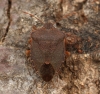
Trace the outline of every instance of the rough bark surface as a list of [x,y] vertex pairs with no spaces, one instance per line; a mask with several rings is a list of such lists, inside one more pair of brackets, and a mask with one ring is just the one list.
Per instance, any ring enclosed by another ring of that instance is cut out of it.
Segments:
[[[44,0],[0,0],[0,55],[0,94],[100,94],[100,1],[98,0]],[[27,47],[27,42],[30,37],[31,32],[34,24],[37,28],[38,28],[44,25],[36,19],[31,17],[27,14],[26,14],[22,11],[26,11],[33,14],[40,19],[45,23],[48,22],[52,22],[55,26],[57,28],[62,31],[66,31],[66,39],[68,39],[69,40],[67,46],[66,44],[66,49],[69,55],[66,57],[66,61],[63,65],[61,70],[62,70],[61,74],[57,75],[55,75],[51,82],[47,83],[42,80],[40,76],[36,73],[27,60],[25,55],[25,51]],[[75,43],[75,37],[77,39],[76,37],[80,38],[78,42],[79,43]],[[73,36],[74,39],[71,39],[71,43],[69,42],[71,38],[67,36]],[[73,40],[74,42],[75,44],[73,44]]]

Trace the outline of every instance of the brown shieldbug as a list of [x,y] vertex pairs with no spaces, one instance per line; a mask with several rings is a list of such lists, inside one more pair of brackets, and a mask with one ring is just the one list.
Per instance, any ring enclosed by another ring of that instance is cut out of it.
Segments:
[[33,32],[32,32],[31,36],[32,40],[31,45],[31,49],[30,54],[31,52],[31,57],[32,63],[34,63],[36,69],[39,70],[41,76],[43,80],[47,82],[51,80],[52,79],[54,74],[56,73],[54,72],[58,72],[60,67],[62,66],[60,65],[64,62],[65,58],[65,43],[64,41],[65,37],[64,33],[55,28],[52,24],[53,23],[45,23],[43,27]]
[[[59,72],[61,67],[61,66],[65,60],[65,34],[53,26],[53,24],[49,22],[50,23],[45,23],[43,27],[39,29],[33,30],[35,31],[31,33],[31,39],[30,56],[32,65],[34,65],[35,69],[39,72],[43,80],[47,82],[51,80],[53,78],[54,74]],[[35,16],[26,12],[23,13],[25,13],[30,15],[31,16]],[[35,17],[37,19],[43,23],[42,21]]]

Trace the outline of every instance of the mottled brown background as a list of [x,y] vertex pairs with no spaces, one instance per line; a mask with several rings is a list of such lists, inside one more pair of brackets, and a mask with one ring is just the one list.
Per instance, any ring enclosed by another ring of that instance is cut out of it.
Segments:
[[[0,54],[0,94],[100,94],[100,1],[98,0],[0,0]],[[25,51],[27,47],[27,42],[30,36],[32,29],[33,25],[34,25],[38,28],[44,25],[39,22],[39,21],[22,12],[22,11],[26,11],[33,14],[37,17],[41,19],[44,23],[49,22],[49,21],[53,23],[55,27],[56,27],[60,30],[67,32],[75,33],[76,35],[80,37],[81,41],[79,42],[80,44],[81,49],[78,53],[77,50],[73,48],[73,46],[69,44],[67,48],[71,55],[70,56],[66,58],[66,62],[64,66],[62,68],[62,72],[59,77],[55,75],[52,81],[53,82],[47,83],[43,82],[41,78],[34,71],[29,65],[25,55]],[[81,50],[82,51],[82,52],[80,55]],[[76,30],[75,32],[73,31]]]

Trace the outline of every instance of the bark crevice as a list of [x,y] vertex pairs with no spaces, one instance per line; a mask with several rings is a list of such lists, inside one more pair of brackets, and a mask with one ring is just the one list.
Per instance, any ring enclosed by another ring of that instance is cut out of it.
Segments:
[[9,22],[8,20],[8,24],[6,28],[6,31],[2,39],[2,42],[4,42],[6,37],[8,33],[11,22],[11,13],[10,12],[12,4],[12,0],[8,0],[8,6],[7,11],[7,15]]

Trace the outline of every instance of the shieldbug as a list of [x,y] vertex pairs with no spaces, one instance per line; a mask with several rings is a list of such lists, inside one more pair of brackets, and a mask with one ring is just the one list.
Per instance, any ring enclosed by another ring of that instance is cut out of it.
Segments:
[[45,23],[43,27],[33,32],[32,32],[31,36],[32,40],[31,45],[31,59],[35,66],[40,72],[41,76],[42,77],[44,81],[50,81],[53,77],[54,73],[55,73],[57,70],[58,72],[61,65],[63,61],[64,63],[65,57],[65,49],[64,38],[64,34],[57,29],[55,28],[54,27],[51,23]]
[[[53,26],[53,24],[49,22],[50,23],[45,23],[43,27],[39,29],[38,29],[31,33],[31,42],[30,53],[31,63],[33,63],[37,71],[39,71],[40,74],[43,80],[47,82],[51,80],[53,77],[55,73],[59,72],[59,69],[64,61],[65,61],[65,34]],[[26,11],[25,13],[27,13]]]

